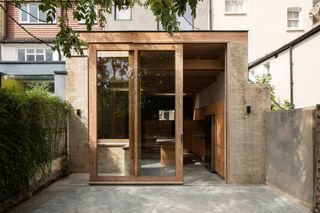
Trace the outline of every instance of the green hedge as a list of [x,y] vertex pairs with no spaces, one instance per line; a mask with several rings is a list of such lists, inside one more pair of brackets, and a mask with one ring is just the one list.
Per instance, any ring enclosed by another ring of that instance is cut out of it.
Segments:
[[67,124],[67,117],[69,109],[67,104],[51,94],[42,86],[37,86],[25,92],[19,92],[11,90],[0,89],[0,201],[2,201],[18,192],[23,192],[28,190],[29,184],[29,180],[34,176],[37,171],[47,168],[52,160],[55,156],[55,150],[61,135],[61,131],[65,131]]

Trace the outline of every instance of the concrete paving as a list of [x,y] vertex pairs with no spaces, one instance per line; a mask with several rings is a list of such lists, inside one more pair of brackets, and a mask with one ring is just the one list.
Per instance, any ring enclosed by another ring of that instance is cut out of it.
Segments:
[[266,185],[251,186],[217,185],[195,185],[173,186],[91,186],[87,184],[88,179],[87,175],[74,174],[66,178],[55,183],[35,196],[11,210],[11,212],[36,213],[52,212],[75,213],[107,212],[116,213],[155,213],[159,212],[172,213],[204,213],[208,212],[223,213],[306,213],[311,211],[296,203],[292,200],[279,194]]

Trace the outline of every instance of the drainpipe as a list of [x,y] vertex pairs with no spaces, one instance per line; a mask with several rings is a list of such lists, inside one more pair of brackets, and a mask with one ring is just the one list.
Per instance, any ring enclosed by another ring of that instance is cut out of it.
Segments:
[[289,49],[290,65],[290,102],[292,106],[294,106],[294,102],[293,89],[294,84],[293,79],[293,64],[294,66],[293,59],[293,46],[291,45]]
[[213,27],[213,22],[212,7],[212,0],[209,0],[209,30],[212,31]]

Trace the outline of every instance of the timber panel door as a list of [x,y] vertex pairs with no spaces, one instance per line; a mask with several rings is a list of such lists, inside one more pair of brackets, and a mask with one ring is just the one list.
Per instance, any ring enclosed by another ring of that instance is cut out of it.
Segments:
[[173,184],[182,183],[183,150],[182,143],[182,121],[183,117],[182,106],[182,88],[183,84],[182,73],[182,45],[152,45],[116,44],[110,45],[90,44],[89,49],[89,129],[90,167],[90,183],[95,184],[120,183],[156,183]]

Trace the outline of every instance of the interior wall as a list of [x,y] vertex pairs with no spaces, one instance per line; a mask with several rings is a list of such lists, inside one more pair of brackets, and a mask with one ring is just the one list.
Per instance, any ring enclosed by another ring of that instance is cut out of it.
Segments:
[[224,108],[225,104],[225,72],[218,74],[216,81],[206,88],[202,90],[202,91],[195,95],[195,101],[194,120],[204,120],[206,115],[215,115],[215,146],[214,151],[215,149],[215,169],[220,176],[225,177],[225,150],[224,139],[225,127],[224,123],[225,117],[224,112],[225,112]]
[[206,88],[199,93],[195,95],[195,101],[194,103],[195,109],[200,108],[205,106],[225,99],[225,77],[224,73],[220,73],[217,77],[217,81]]

